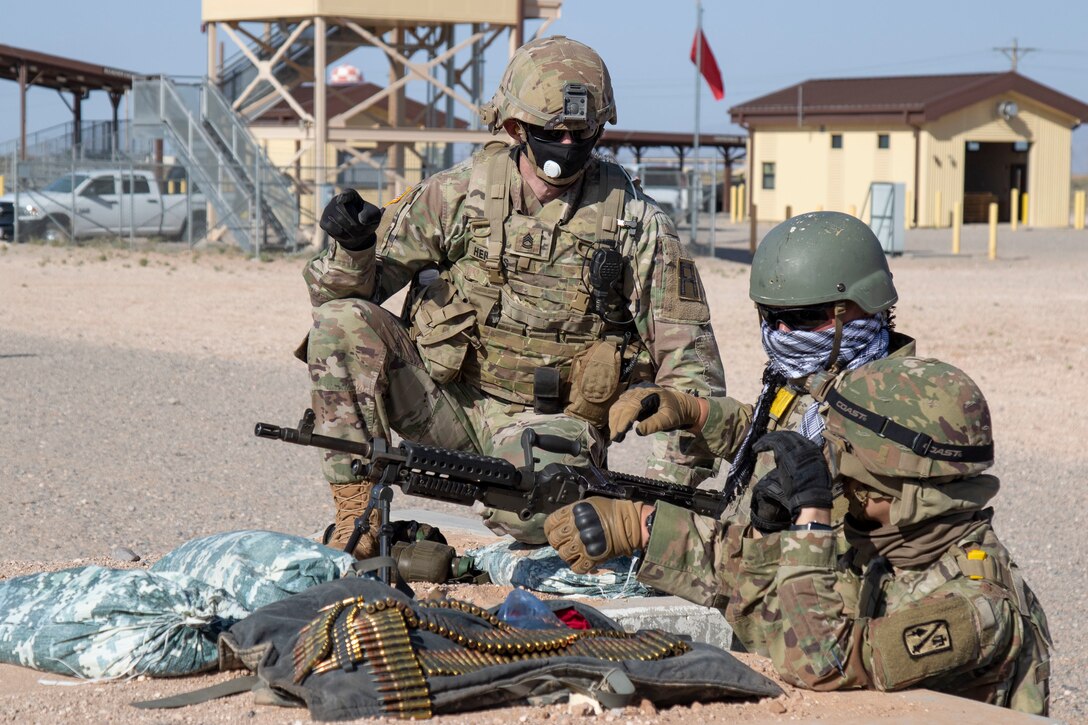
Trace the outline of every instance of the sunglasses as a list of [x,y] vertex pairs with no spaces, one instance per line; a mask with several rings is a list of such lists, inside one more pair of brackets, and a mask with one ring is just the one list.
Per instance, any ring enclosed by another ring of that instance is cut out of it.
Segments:
[[545,129],[544,127],[527,124],[523,124],[526,132],[536,140],[543,143],[558,143],[562,141],[565,134],[570,133],[573,141],[584,141],[593,138],[597,130],[588,128],[570,131],[563,129]]
[[780,324],[793,331],[810,331],[828,323],[834,318],[834,306],[812,306],[785,308],[757,305],[761,320],[772,329],[778,329]]

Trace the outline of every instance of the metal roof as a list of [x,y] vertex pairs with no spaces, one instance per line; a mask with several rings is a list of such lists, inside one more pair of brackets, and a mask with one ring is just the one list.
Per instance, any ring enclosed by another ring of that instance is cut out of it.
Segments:
[[99,90],[120,94],[132,87],[133,72],[0,44],[0,79],[19,81],[19,65],[27,66],[27,84],[60,90],[85,92]]
[[1078,100],[1014,72],[995,73],[827,79],[808,80],[730,108],[731,119],[736,123],[754,126],[774,124],[802,119],[808,122],[860,122],[889,121],[915,125],[934,121],[947,114],[1002,93],[1016,92],[1071,117],[1075,126],[1088,119],[1088,105]]

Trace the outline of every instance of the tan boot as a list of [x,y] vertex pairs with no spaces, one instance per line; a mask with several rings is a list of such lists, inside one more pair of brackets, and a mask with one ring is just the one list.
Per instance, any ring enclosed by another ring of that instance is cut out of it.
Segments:
[[[343,551],[353,532],[356,518],[362,515],[369,501],[373,483],[367,482],[354,482],[341,484],[330,484],[334,503],[336,510],[333,532],[326,544],[332,548]],[[361,536],[353,552],[356,559],[366,559],[378,554],[377,536],[379,524],[379,511],[375,508],[369,516],[370,532]]]

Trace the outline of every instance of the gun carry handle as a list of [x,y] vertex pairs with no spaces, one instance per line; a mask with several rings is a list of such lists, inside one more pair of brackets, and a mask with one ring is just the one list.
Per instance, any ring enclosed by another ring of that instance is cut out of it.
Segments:
[[537,434],[534,429],[528,428],[523,433],[521,442],[525,458],[525,467],[532,469],[536,460],[533,456],[533,447],[550,452],[578,457],[582,451],[581,442],[556,435],[542,434]]

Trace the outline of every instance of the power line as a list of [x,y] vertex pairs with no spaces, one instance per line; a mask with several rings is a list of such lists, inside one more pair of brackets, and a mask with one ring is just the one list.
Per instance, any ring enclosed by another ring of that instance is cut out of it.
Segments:
[[1018,39],[1014,38],[1012,46],[1002,47],[996,47],[992,49],[1003,53],[1011,62],[1011,71],[1017,72],[1018,62],[1021,57],[1031,52],[1040,50],[1036,48],[1024,48],[1019,46]]

